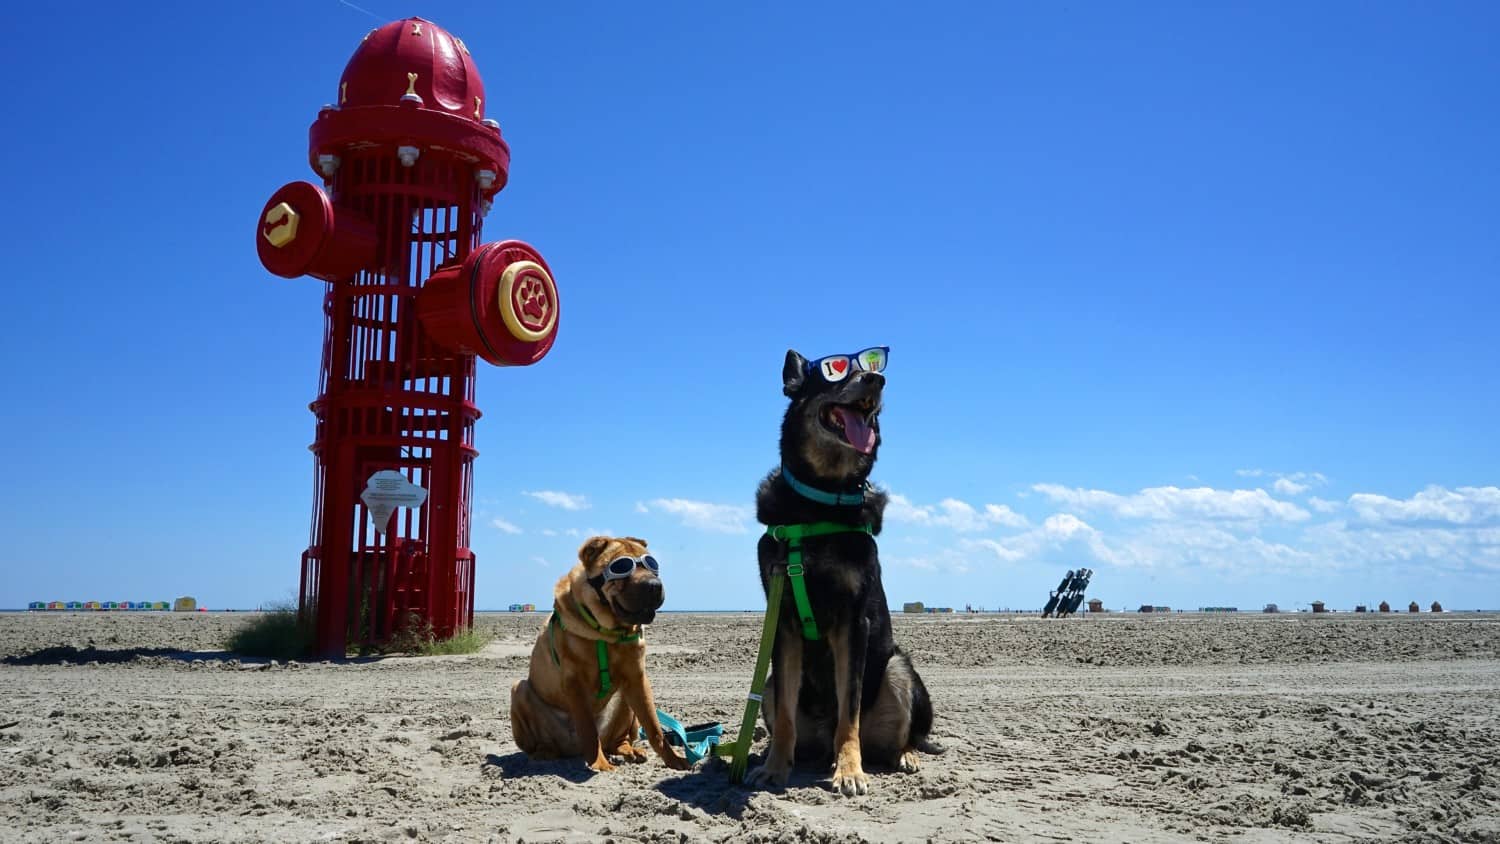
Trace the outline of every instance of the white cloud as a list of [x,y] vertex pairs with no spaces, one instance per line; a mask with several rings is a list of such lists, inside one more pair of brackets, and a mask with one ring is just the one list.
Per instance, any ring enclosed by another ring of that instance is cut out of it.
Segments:
[[970,554],[961,548],[947,547],[932,552],[918,555],[882,554],[882,564],[890,566],[903,566],[927,572],[942,572],[948,574],[964,574],[971,571]]
[[1301,471],[1289,473],[1276,472],[1257,468],[1235,470],[1238,476],[1255,478],[1268,477],[1277,479],[1273,487],[1280,493],[1290,495],[1299,494],[1309,488],[1327,485],[1329,479],[1321,473]]
[[567,536],[577,538],[584,538],[596,536],[614,536],[613,532],[607,529],[589,528],[570,528],[563,532]]
[[[1128,494],[1039,483],[1030,488],[1042,498],[1060,502],[1069,508],[1007,537],[985,537],[967,533],[946,546],[911,548],[912,555],[892,555],[891,563],[940,574],[998,565],[1015,572],[1035,567],[1112,566],[1122,568],[1199,570],[1217,576],[1326,574],[1341,571],[1377,574],[1380,569],[1500,577],[1500,487],[1428,487],[1406,499],[1359,492],[1345,503],[1311,496],[1305,505],[1319,516],[1261,490],[1236,490],[1156,488]],[[887,516],[930,527],[945,519],[955,525],[971,524],[986,515],[973,507],[919,506],[893,495]],[[1306,473],[1296,483],[1315,489],[1322,477]],[[1089,511],[1113,519],[1091,524]],[[1328,513],[1348,514],[1348,518],[1328,518]]]
[[578,511],[590,508],[590,504],[586,496],[558,491],[545,490],[541,491],[526,491],[522,493],[549,506],[571,511]]
[[492,526],[508,534],[519,534],[523,532],[521,528],[513,523],[502,518],[496,517],[491,522]]
[[1149,522],[1109,535],[1072,514],[1059,513],[1049,517],[1039,528],[1004,540],[976,540],[966,543],[969,548],[987,551],[1003,563],[1051,565],[1104,564],[1125,568],[1175,568],[1198,567],[1227,572],[1254,572],[1303,570],[1324,564],[1317,555],[1285,543],[1270,541],[1259,536],[1238,534],[1210,522]]
[[996,525],[1021,529],[1029,525],[1028,520],[1005,505],[986,504],[981,511],[964,501],[953,498],[945,498],[936,505],[915,505],[902,494],[890,494],[884,517],[891,521],[934,527],[942,527],[961,532],[978,532]]
[[1315,496],[1308,498],[1308,505],[1314,510],[1320,513],[1331,513],[1337,511],[1342,506],[1340,502],[1325,499]]
[[889,494],[884,516],[888,521],[928,524],[931,518],[931,508],[919,508],[912,504],[905,496],[898,494]]
[[1307,520],[1311,514],[1295,504],[1275,499],[1262,489],[1246,490],[1222,490],[1206,487],[1184,489],[1173,486],[1148,488],[1131,495],[1123,495],[1101,490],[1070,488],[1055,484],[1034,484],[1032,489],[1072,509],[1105,512],[1121,518],[1164,520],[1196,519],[1253,521],[1272,520],[1292,522]]
[[1046,518],[1041,525],[1021,534],[999,540],[965,540],[963,547],[988,551],[1001,562],[1040,561],[1055,552],[1067,550],[1074,554],[1085,553],[1094,560],[1111,563],[1119,562],[1116,553],[1105,543],[1101,532],[1076,516],[1068,513],[1057,513]]
[[1287,478],[1283,477],[1277,479],[1273,485],[1274,491],[1280,494],[1290,496],[1299,495],[1309,489],[1309,485],[1296,482]]
[[1393,499],[1379,494],[1359,493],[1349,496],[1349,506],[1361,520],[1368,523],[1395,524],[1432,523],[1458,526],[1481,525],[1500,523],[1500,487],[1460,487],[1453,491],[1434,484],[1406,499]]
[[1420,524],[1375,524],[1337,520],[1308,528],[1303,535],[1304,543],[1316,554],[1343,565],[1367,568],[1374,565],[1396,565],[1408,571],[1414,568],[1455,571],[1476,569],[1500,573],[1500,527],[1487,527]]
[[1029,520],[1024,516],[1015,512],[1005,505],[987,504],[985,508],[985,518],[992,523],[1007,527],[1022,528],[1029,526]]
[[734,534],[748,533],[747,523],[753,513],[749,506],[720,504],[679,498],[658,498],[646,503],[637,503],[637,512],[660,512],[677,516],[683,525],[700,530]]
[[1232,572],[1255,572],[1303,570],[1321,565],[1319,559],[1313,554],[1288,544],[1268,540],[1260,536],[1237,534],[1210,523],[1172,523],[1156,522],[1124,535],[1114,549],[1120,564],[1153,568],[1201,567],[1213,570]]

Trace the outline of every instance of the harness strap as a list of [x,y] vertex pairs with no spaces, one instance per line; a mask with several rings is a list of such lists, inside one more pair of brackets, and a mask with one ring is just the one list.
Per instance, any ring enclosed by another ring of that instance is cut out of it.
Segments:
[[[608,696],[612,689],[612,684],[608,656],[608,643],[618,644],[640,640],[642,634],[639,628],[630,633],[620,630],[603,628],[585,606],[575,603],[575,607],[583,618],[599,633],[615,637],[610,643],[603,639],[596,639],[596,653],[600,674],[600,689],[596,696],[598,700]],[[560,666],[561,662],[555,644],[555,631],[559,629],[566,630],[561,618],[561,607],[556,605],[549,621],[548,639],[549,649],[555,664]]]
[[804,579],[805,568],[802,562],[802,539],[842,533],[862,532],[868,535],[872,534],[872,525],[850,525],[836,522],[824,521],[812,523],[768,526],[767,535],[776,540],[788,542],[787,567],[786,572],[791,584],[796,610],[802,626],[803,638],[812,641],[819,640],[819,632],[813,614]]

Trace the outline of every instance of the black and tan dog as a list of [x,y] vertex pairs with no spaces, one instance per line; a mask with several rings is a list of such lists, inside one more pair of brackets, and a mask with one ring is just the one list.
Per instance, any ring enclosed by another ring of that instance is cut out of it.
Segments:
[[[845,795],[864,794],[869,786],[864,760],[910,772],[918,767],[917,751],[940,753],[943,749],[927,741],[933,718],[931,699],[910,660],[894,642],[875,538],[881,532],[886,496],[867,483],[879,445],[886,348],[879,347],[851,355],[836,355],[809,362],[794,350],[787,353],[783,371],[784,393],[791,399],[781,429],[781,466],[765,477],[757,492],[757,520],[771,528],[794,526],[808,536],[799,543],[806,593],[818,638],[808,638],[791,588],[784,596],[774,648],[773,670],[764,694],[763,713],[772,740],[764,764],[749,773],[750,783],[784,785],[795,761],[833,762],[833,788]],[[790,543],[769,533],[759,541],[758,556],[763,587],[788,563]]]
[[519,748],[533,758],[583,757],[591,769],[602,772],[613,770],[608,754],[633,762],[646,761],[646,754],[632,743],[638,729],[644,727],[648,743],[669,767],[680,770],[690,767],[682,753],[667,744],[658,721],[653,693],[645,669],[645,647],[641,627],[652,622],[665,594],[655,559],[648,554],[645,541],[632,537],[615,538],[596,536],[586,541],[579,550],[579,561],[554,587],[554,611],[539,634],[532,653],[528,678],[512,684],[510,715],[514,740]]

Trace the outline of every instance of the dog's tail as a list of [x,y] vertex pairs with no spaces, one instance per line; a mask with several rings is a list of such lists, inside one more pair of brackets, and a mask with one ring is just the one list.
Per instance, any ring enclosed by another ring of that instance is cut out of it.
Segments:
[[934,755],[940,755],[946,752],[947,748],[934,740],[930,737],[925,737],[914,745],[914,749],[927,754]]

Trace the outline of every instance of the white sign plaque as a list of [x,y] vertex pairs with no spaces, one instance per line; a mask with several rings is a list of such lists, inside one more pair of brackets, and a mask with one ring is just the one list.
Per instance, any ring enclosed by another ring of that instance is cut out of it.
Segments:
[[425,489],[409,482],[402,472],[395,470],[381,470],[371,475],[361,497],[371,515],[376,531],[384,535],[392,513],[397,507],[419,508],[426,500],[428,493]]

